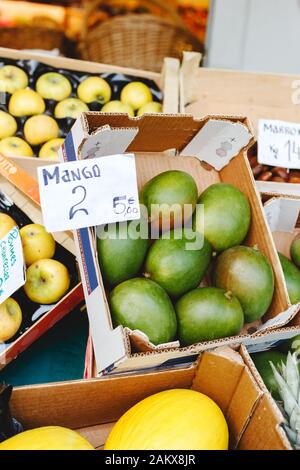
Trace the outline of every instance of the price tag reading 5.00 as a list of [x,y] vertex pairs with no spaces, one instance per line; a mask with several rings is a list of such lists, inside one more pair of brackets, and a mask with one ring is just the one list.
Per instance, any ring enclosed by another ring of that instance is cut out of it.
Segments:
[[274,120],[260,120],[258,127],[258,163],[287,168],[300,168],[300,124]]
[[48,231],[53,232],[76,229],[104,224],[136,219],[140,218],[140,213],[135,162],[135,158],[133,154],[116,155],[81,161],[75,161],[39,168],[38,172],[41,204],[45,226]]
[[137,208],[135,204],[135,200],[133,197],[127,198],[127,196],[121,196],[117,197],[113,197],[113,206],[115,214],[119,215],[123,215],[124,217],[130,214],[137,214],[138,212],[138,206]]

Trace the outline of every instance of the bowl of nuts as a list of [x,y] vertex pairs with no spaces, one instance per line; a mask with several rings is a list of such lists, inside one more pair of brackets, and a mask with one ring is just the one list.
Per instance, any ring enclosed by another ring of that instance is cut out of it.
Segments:
[[255,181],[256,180],[258,189],[262,192],[287,194],[300,196],[300,169],[287,169],[279,166],[275,167],[259,163],[257,156],[257,145],[254,145],[249,151],[248,158]]

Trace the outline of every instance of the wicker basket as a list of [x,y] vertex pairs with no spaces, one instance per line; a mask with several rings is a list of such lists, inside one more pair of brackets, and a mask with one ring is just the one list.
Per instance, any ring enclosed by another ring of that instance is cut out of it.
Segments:
[[181,59],[183,50],[192,50],[203,51],[203,46],[186,28],[178,14],[167,4],[157,0],[141,1],[142,5],[153,7],[154,11],[160,14],[134,14],[130,13],[122,16],[117,16],[93,27],[89,27],[91,15],[105,2],[99,0],[85,5],[85,25],[83,33],[83,39],[80,44],[81,55],[87,60],[152,71],[161,71],[163,60],[167,56]]
[[9,27],[0,29],[0,47],[19,49],[38,49],[51,50],[56,48],[63,51],[64,47],[64,39],[65,37],[63,32],[57,29],[53,29],[41,27],[20,26],[22,27]]

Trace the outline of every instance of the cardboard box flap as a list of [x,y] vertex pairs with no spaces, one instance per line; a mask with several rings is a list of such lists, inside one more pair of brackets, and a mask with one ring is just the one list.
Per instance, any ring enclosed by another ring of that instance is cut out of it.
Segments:
[[128,129],[130,128],[110,128],[110,126],[103,126],[103,127],[95,131],[87,138],[86,138],[79,149],[80,159],[91,158],[97,158],[99,157],[125,153],[125,152],[138,133],[138,129],[136,128]]
[[[115,114],[105,113],[89,112],[83,114],[84,129],[86,134],[91,134],[101,127],[107,125],[113,128],[138,128],[138,133],[132,143],[128,148],[128,152],[161,152],[175,148],[180,152],[211,118],[209,117],[197,120],[188,115],[168,115],[160,114],[160,119],[158,120],[156,115],[147,114],[140,117],[134,117],[132,118],[125,114]],[[219,119],[221,120],[246,123],[247,119],[227,116]]]
[[134,404],[146,397],[164,390],[175,388],[190,388],[195,371],[195,365],[190,368],[149,374],[139,374],[134,377],[122,377],[105,379],[85,380],[27,387],[20,387],[14,390],[11,402],[12,415],[21,422],[25,428],[33,428],[41,426],[56,425],[66,426],[74,429],[98,425],[102,423],[110,423],[115,421]]
[[201,355],[199,365],[194,379],[192,388],[201,392],[207,395],[215,401],[220,407],[225,415],[230,431],[231,448],[236,447],[260,398],[262,393],[246,367],[240,355],[226,347],[210,352],[205,352]]

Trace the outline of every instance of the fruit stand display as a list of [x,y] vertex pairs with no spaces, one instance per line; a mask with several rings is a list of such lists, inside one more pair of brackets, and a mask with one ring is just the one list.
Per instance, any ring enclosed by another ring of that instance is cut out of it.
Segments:
[[[10,401],[12,415],[26,431],[0,444],[0,449],[36,449],[38,444],[39,448],[45,449],[70,448],[70,442],[73,442],[72,448],[85,449],[92,447],[110,449],[181,450],[212,449],[267,449],[282,450],[292,448],[282,426],[282,416],[276,412],[276,408],[270,398],[255,382],[250,369],[245,364],[243,351],[235,352],[228,348],[221,348],[211,352],[205,352],[200,357],[198,363],[172,371],[158,371],[154,373],[138,373],[133,376],[117,377],[109,380],[103,379],[15,388]],[[263,419],[267,420],[270,426],[266,434]],[[9,400],[10,391],[6,390],[6,404]],[[10,421],[8,416],[6,429],[9,430]],[[82,436],[72,434],[71,428]],[[54,399],[59,394],[59,403]],[[62,426],[67,429],[57,428]]]
[[[193,114],[196,118],[211,114],[230,114],[238,116],[248,116],[257,136],[258,130],[258,120],[263,119],[279,120],[297,124],[300,117],[298,96],[299,76],[221,70],[199,67],[200,55],[196,53],[187,53],[182,65],[180,83],[180,102],[181,112],[187,112]],[[250,164],[259,190],[265,192],[287,194],[300,194],[300,173],[298,168],[290,169],[259,164],[257,160],[257,146],[253,146],[250,150],[249,155]]]
[[[87,110],[107,112],[128,112],[131,116],[145,112],[177,112],[178,108],[177,82],[178,62],[174,59],[166,59],[164,68],[161,74],[119,68],[59,58],[50,58],[38,55],[3,49],[0,52],[1,59],[0,68],[0,89],[1,95],[0,116],[1,128],[0,153],[8,157],[38,157],[44,162],[57,160],[57,151],[76,119],[82,112]],[[38,162],[27,163],[29,167],[37,166]],[[18,163],[26,165],[26,161],[22,158]],[[169,84],[168,91],[164,92],[165,85]]]

